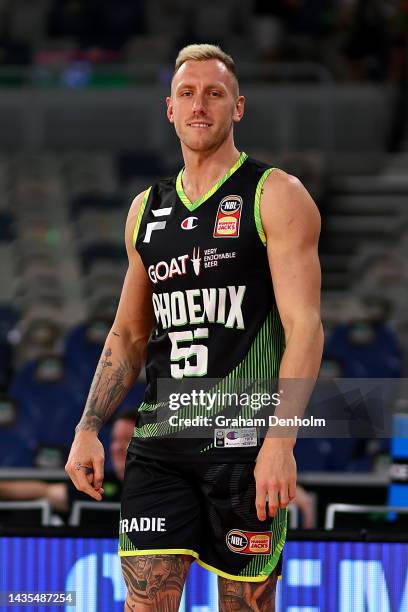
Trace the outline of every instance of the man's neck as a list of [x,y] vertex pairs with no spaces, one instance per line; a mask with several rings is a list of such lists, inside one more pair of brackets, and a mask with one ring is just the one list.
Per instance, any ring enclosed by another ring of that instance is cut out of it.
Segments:
[[195,201],[205,194],[211,187],[217,183],[236,162],[239,158],[240,154],[232,142],[225,147],[223,146],[213,152],[196,152],[183,148],[183,155],[185,166],[182,177],[183,189],[185,193],[191,202]]

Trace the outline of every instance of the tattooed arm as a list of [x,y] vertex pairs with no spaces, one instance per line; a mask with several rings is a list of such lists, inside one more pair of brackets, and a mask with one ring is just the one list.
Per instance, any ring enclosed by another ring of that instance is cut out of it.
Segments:
[[[102,490],[104,458],[103,447],[97,436],[100,429],[124,398],[138,376],[144,361],[146,347],[153,323],[150,282],[139,255],[133,246],[133,232],[138,211],[144,194],[137,196],[131,206],[126,224],[125,239],[129,263],[114,323],[107,337],[101,357],[94,376],[83,414],[75,430],[75,437],[65,469],[78,489],[86,493],[98,501],[102,500]],[[84,468],[77,469],[78,465],[87,466],[93,469],[92,474],[87,474]]]

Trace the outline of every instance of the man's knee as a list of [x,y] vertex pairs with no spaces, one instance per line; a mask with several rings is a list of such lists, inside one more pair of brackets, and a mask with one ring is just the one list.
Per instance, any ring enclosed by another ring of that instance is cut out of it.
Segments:
[[126,610],[143,611],[148,610],[152,612],[165,610],[169,612],[177,612],[189,567],[192,561],[192,557],[185,555],[146,555],[126,556],[122,557],[122,570],[127,588]]

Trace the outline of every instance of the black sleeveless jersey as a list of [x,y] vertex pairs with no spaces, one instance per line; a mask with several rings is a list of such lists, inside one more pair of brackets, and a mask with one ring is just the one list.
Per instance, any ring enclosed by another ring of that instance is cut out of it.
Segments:
[[[147,346],[146,369],[147,384],[143,403],[139,408],[134,435],[129,448],[142,455],[169,460],[220,461],[254,460],[259,449],[259,440],[253,443],[253,433],[246,433],[245,428],[217,427],[216,416],[221,407],[215,402],[205,410],[211,433],[202,437],[188,436],[189,425],[179,424],[180,418],[169,420],[175,413],[169,407],[168,396],[161,397],[159,386],[166,379],[171,380],[171,390],[181,393],[193,382],[196,389],[210,380],[213,393],[227,388],[230,382],[240,379],[277,379],[284,346],[284,333],[275,300],[266,250],[266,241],[260,217],[260,199],[264,182],[273,169],[241,153],[239,160],[206,194],[194,203],[190,202],[182,188],[182,170],[177,176],[160,181],[146,191],[136,222],[133,239],[151,282],[155,324]],[[191,402],[178,407],[177,416],[194,417],[196,405]]]

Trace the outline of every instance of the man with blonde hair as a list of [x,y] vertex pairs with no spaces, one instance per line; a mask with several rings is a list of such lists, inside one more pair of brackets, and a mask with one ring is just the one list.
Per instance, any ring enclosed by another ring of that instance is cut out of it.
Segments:
[[286,508],[295,495],[296,466],[293,454],[295,436],[259,438],[257,427],[214,426],[223,406],[215,402],[204,406],[210,422],[211,439],[186,434],[196,414],[193,400],[173,412],[157,392],[162,380],[171,380],[177,392],[171,396],[182,398],[192,382],[204,385],[207,379],[218,379],[211,389],[214,395],[241,379],[315,379],[320,365],[323,337],[320,316],[320,270],[317,253],[320,219],[315,203],[297,178],[252,159],[235,147],[232,127],[243,118],[245,99],[240,93],[233,59],[214,45],[191,45],[179,51],[167,104],[167,117],[174,126],[181,145],[185,166],[176,176],[158,182],[133,199],[126,225],[126,241],[129,263],[117,314],[103,351],[82,417],[79,423],[66,468],[77,487],[99,501],[102,497],[103,450],[96,434],[135,381],[145,360],[147,383],[144,401],[139,409],[134,436],[128,450],[121,513],[119,547],[127,589],[126,610],[167,612],[177,611],[190,564],[193,560],[219,575],[219,610],[274,610],[276,582],[279,576],[286,531]]

